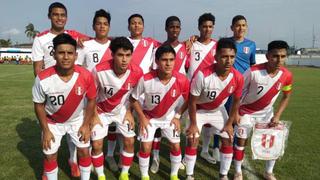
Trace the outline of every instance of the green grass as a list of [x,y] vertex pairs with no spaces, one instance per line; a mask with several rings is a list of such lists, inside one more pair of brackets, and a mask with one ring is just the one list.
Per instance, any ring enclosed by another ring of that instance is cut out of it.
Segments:
[[[24,65],[0,65],[0,127],[0,179],[38,179],[41,177],[42,165],[42,154],[40,144],[40,128],[37,122],[34,114],[31,93],[33,82],[32,66]],[[301,68],[293,67],[289,69],[294,73],[294,89],[290,103],[287,109],[284,113],[281,119],[288,120],[293,122],[290,132],[288,147],[283,158],[278,161],[275,168],[275,173],[279,179],[318,179],[320,176],[319,168],[320,170],[320,147],[318,144],[320,140],[320,135],[319,131],[320,123],[319,113],[320,101],[320,69],[314,68]],[[195,171],[195,176],[199,179],[210,179],[218,177],[219,165],[210,165],[200,158],[198,158]],[[165,140],[161,147],[161,162],[159,174],[154,175],[150,173],[152,179],[169,179],[170,169],[170,164],[168,147]],[[70,173],[67,163],[68,154],[65,140],[63,140],[61,148],[59,152],[59,179],[70,179]],[[264,161],[253,161],[249,158],[255,174],[260,178],[263,171],[264,165]],[[130,171],[132,179],[139,179],[140,175],[136,158],[134,164]],[[107,179],[117,179],[119,174],[110,172],[106,167]],[[185,173],[182,171],[179,172],[181,179],[185,179]],[[93,174],[91,179],[97,179]],[[184,145],[184,138],[182,138],[183,142],[180,144]],[[230,173],[232,177],[233,170]]]

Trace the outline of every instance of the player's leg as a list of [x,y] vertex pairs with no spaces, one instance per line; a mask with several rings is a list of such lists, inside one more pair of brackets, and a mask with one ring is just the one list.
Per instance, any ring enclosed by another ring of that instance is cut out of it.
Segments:
[[154,139],[152,145],[152,149],[153,159],[152,164],[150,168],[150,171],[153,173],[157,173],[159,169],[160,159],[159,155],[161,139],[161,129],[158,128],[155,133]]
[[208,162],[215,165],[216,161],[209,153],[209,149],[211,137],[213,136],[213,129],[211,125],[210,124],[206,124],[203,126],[202,139],[202,149],[200,155],[200,156]]
[[67,135],[66,138],[68,146],[68,148],[70,156],[68,162],[69,165],[71,170],[71,176],[74,177],[80,177],[80,172],[79,167],[77,161],[77,149],[75,145],[73,143],[69,135]]
[[219,162],[220,160],[220,149],[219,151],[220,147],[219,149],[220,145],[219,146],[220,142],[220,136],[216,134],[214,134],[213,139],[214,139],[213,144],[213,151],[212,156],[215,160]]
[[107,150],[106,161],[110,169],[114,172],[118,171],[118,166],[114,158],[114,153],[116,145],[117,134],[116,133],[116,127],[114,123],[112,123],[109,127],[109,129],[107,139]]
[[230,170],[231,162],[232,164],[233,150],[233,144],[228,135],[226,132],[223,132],[219,135],[221,136],[221,140],[220,157],[220,169],[219,173],[220,179],[227,179],[228,171]]

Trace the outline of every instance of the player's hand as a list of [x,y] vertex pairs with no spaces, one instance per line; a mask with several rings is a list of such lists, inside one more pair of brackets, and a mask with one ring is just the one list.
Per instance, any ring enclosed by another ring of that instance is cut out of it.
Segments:
[[102,128],[103,126],[103,124],[100,119],[97,113],[94,113],[93,117],[91,118],[93,118],[90,125],[90,129],[93,129],[95,125],[99,124]]
[[271,119],[271,122],[269,123],[269,127],[274,127],[278,125],[279,123],[279,119],[281,119],[275,116]]
[[190,50],[194,42],[196,42],[199,38],[200,37],[196,35],[192,35],[186,42],[186,49],[189,54],[190,52]]
[[240,121],[241,117],[240,117],[239,113],[236,113],[235,120],[235,124],[239,126],[240,125]]
[[174,125],[174,128],[176,132],[180,132],[181,129],[180,124],[180,120],[176,118],[173,118],[171,121],[170,126],[173,125]]
[[79,138],[80,136],[79,141],[86,143],[90,140],[91,131],[90,130],[90,126],[86,124],[82,124],[82,125],[79,129],[78,134]]
[[226,124],[222,130],[220,131],[223,132],[224,131],[228,134],[230,142],[232,143],[234,138],[234,132],[232,124]]
[[187,137],[192,139],[192,142],[195,142],[195,139],[199,137],[199,130],[197,126],[198,125],[192,125],[192,123],[186,131],[186,133]]
[[124,124],[126,124],[126,120],[129,124],[129,128],[132,130],[134,130],[135,126],[135,123],[134,118],[131,112],[132,111],[127,110],[127,111],[124,118],[123,123]]
[[144,117],[142,118],[140,118],[139,127],[139,131],[141,136],[143,136],[147,137],[148,135],[148,126],[152,127],[151,126],[151,125],[148,118]]
[[54,136],[53,135],[50,130],[45,130],[44,132],[43,130],[42,144],[42,148],[46,150],[46,151],[50,149],[51,149],[51,141],[54,142],[55,142]]
[[84,48],[84,42],[90,40],[90,38],[84,37],[80,38],[78,38],[77,44],[80,48]]

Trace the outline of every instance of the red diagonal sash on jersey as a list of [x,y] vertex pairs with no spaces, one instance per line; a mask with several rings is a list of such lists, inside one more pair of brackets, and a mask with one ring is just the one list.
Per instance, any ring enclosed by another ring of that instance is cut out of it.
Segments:
[[[177,85],[178,83],[177,78],[175,82],[169,90],[165,95],[158,105],[156,106],[151,110],[144,110],[144,113],[151,118],[159,118],[163,116],[167,111],[170,107],[177,99],[181,94],[180,90],[178,91]],[[172,93],[174,89],[175,90],[178,92],[176,92],[174,97],[172,97]]]
[[[176,58],[175,62],[174,69],[175,70],[179,72],[180,69],[182,64],[183,64],[183,60],[185,59],[185,54],[186,54],[185,50],[185,46],[182,44],[180,48],[176,54]],[[183,54],[183,57],[181,57],[181,54]]]
[[151,45],[151,43],[144,39],[141,39],[139,43],[134,51],[132,55],[132,62],[139,66],[148,50]]
[[212,110],[213,110],[220,106],[223,101],[224,100],[230,96],[230,94],[231,94],[235,91],[236,87],[233,87],[233,89],[231,93],[229,91],[232,87],[233,85],[234,77],[233,77],[228,84],[214,100],[214,101],[209,102],[201,104],[197,104],[197,109]]
[[112,59],[111,52],[111,51],[109,47],[110,47],[110,43],[106,50],[104,54],[101,59],[100,63],[107,61],[111,59]]
[[251,114],[255,112],[259,111],[263,109],[270,104],[270,103],[272,99],[279,91],[279,90],[277,87],[285,75],[285,73],[282,73],[281,77],[278,80],[278,81],[273,84],[273,85],[261,98],[254,102],[250,104],[241,105],[239,111],[240,115],[249,114]]
[[216,49],[217,42],[209,51],[205,57],[194,72],[192,78],[197,74],[197,72],[203,68],[207,67],[208,66],[209,66],[214,63],[215,60],[213,54],[212,56],[212,51]]
[[[126,80],[123,84],[121,88],[111,97],[104,100],[105,101],[100,102],[97,104],[98,108],[98,112],[100,113],[107,112],[111,112],[116,106],[120,104],[121,100],[121,99],[129,90],[128,86],[130,78],[133,72],[132,73],[132,69]],[[131,87],[132,87],[136,84],[132,84]]]
[[76,82],[70,92],[66,99],[64,104],[61,106],[59,110],[51,115],[47,115],[48,118],[54,122],[61,123],[66,122],[72,115],[79,105],[82,99],[83,99],[83,96],[84,92],[82,95],[77,95],[76,92],[76,88],[78,88],[81,83],[79,82],[81,78],[80,77],[80,73]]

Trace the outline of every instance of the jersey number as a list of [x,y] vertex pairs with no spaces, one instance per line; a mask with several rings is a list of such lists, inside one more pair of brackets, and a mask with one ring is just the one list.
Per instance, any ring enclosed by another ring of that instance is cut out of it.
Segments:
[[65,101],[65,99],[63,95],[60,95],[56,96],[49,96],[51,104],[54,105],[63,105]]
[[199,61],[200,59],[200,52],[195,52],[196,57],[195,58],[196,61]]
[[264,87],[262,86],[258,86],[258,90],[257,95],[258,95],[263,91]]
[[94,63],[98,63],[99,61],[98,54],[97,53],[93,53],[92,57],[93,55],[93,61]]
[[48,48],[50,52],[50,54],[49,52],[50,56],[53,56],[54,51],[53,50],[53,46],[48,46]]
[[160,102],[160,95],[152,95],[151,100],[152,104],[159,104]]
[[209,100],[214,100],[216,97],[216,91],[208,91],[207,96],[207,98],[211,99]]
[[110,96],[114,95],[113,94],[113,88],[107,89],[109,88],[105,87],[104,88],[105,93],[109,95]]

